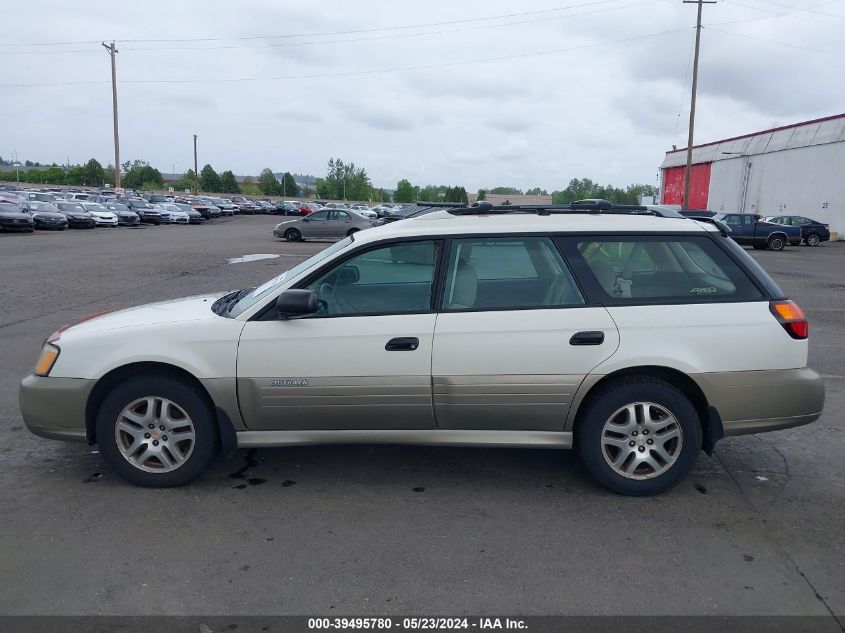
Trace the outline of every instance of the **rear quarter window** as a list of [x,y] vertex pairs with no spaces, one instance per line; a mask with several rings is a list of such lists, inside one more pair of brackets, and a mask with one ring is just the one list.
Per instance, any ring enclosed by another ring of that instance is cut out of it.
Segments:
[[591,236],[564,238],[564,244],[567,255],[587,288],[593,301],[601,303],[662,302],[689,302],[752,301],[765,299],[764,294],[744,270],[721,248],[707,236]]

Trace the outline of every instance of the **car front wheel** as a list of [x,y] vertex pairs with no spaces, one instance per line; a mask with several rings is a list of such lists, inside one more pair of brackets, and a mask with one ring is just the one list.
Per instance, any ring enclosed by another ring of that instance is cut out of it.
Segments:
[[197,387],[177,379],[152,377],[131,379],[116,386],[106,397],[100,408],[96,422],[96,435],[101,454],[112,469],[130,483],[148,487],[170,487],[186,484],[203,472],[217,452],[218,440],[213,410]]
[[302,238],[301,232],[296,229],[292,228],[287,230],[284,234],[285,239],[291,242],[296,242],[301,240]]
[[662,381],[645,377],[626,379],[610,383],[590,399],[576,429],[576,439],[583,465],[600,484],[617,493],[636,496],[659,494],[677,485],[693,467],[702,442],[701,423],[697,412],[686,396],[674,387]]
[[767,249],[777,251],[783,250],[786,244],[785,240],[779,236],[773,236],[768,239],[767,245]]

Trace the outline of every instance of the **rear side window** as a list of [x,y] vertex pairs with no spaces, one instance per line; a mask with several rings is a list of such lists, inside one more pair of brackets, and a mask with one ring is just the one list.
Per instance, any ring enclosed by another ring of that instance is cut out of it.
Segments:
[[600,238],[570,238],[573,257],[580,260],[578,268],[590,276],[588,280],[600,301],[658,301],[663,300],[677,302],[740,301],[763,300],[763,294],[741,268],[721,249],[708,238],[696,236],[680,237],[673,236],[657,237],[627,236]]
[[585,303],[580,291],[554,242],[549,237],[510,237],[502,238],[454,239],[451,244],[442,305],[442,310],[493,310],[545,308],[581,305]]

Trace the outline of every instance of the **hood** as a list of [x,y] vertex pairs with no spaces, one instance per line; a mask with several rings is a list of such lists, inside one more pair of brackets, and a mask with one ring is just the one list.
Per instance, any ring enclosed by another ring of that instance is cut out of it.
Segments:
[[30,215],[26,213],[22,212],[6,211],[0,211],[0,216],[5,218],[20,219],[25,219],[31,221],[32,219]]
[[190,321],[198,321],[224,318],[213,313],[211,307],[214,302],[226,293],[221,292],[215,294],[194,296],[142,305],[118,310],[84,320],[62,331],[61,337],[66,338],[100,331]]

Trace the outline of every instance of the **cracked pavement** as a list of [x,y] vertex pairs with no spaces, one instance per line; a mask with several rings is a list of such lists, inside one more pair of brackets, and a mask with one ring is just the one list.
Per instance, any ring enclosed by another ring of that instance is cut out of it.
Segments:
[[[35,438],[23,427],[16,402],[17,381],[30,370],[43,338],[58,326],[100,309],[257,284],[322,248],[314,243],[288,244],[271,238],[276,218],[261,216],[217,221],[208,226],[72,231],[65,234],[1,235],[0,372],[0,522],[0,614],[330,614],[467,613],[693,615],[816,615],[832,617],[845,631],[845,283],[845,243],[751,253],[807,312],[811,323],[811,365],[826,376],[827,402],[824,417],[808,427],[720,441],[713,459],[701,454],[694,472],[681,486],[658,498],[635,499],[615,496],[592,484],[573,453],[562,451],[370,446],[278,448],[236,452],[191,486],[170,490],[130,488],[107,469],[96,448]],[[279,253],[286,257],[233,264],[225,260],[253,253]]]

